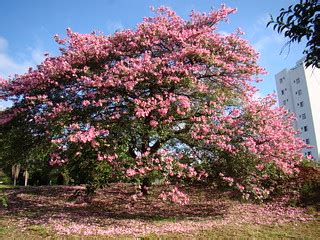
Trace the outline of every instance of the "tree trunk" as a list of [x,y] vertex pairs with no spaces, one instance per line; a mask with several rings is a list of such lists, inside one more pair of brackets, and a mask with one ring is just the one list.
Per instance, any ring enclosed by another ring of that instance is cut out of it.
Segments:
[[149,178],[145,178],[142,180],[141,187],[141,191],[144,196],[148,195],[149,193],[149,189],[151,185],[151,180],[150,182]]
[[16,186],[16,181],[19,175],[20,171],[20,164],[14,164],[12,167],[12,174],[14,186]]
[[25,186],[29,185],[28,184],[28,180],[29,176],[28,170],[26,169],[23,175],[24,175],[25,179],[24,187]]

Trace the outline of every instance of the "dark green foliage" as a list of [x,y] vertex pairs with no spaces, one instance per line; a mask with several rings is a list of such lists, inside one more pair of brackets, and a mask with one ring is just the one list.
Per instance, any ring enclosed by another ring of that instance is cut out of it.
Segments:
[[24,179],[23,174],[26,169],[28,169],[29,177],[28,185],[46,185],[50,184],[50,173],[54,168],[48,165],[48,155],[51,150],[52,145],[40,128],[36,130],[35,129],[32,122],[26,122],[24,114],[20,114],[11,121],[5,124],[0,125],[0,165],[7,176],[11,176],[11,167],[16,164],[21,164],[21,170],[17,180],[18,185],[24,185]]
[[276,195],[288,195],[288,204],[294,206],[298,205],[315,207],[320,210],[320,165],[313,160],[309,160],[305,159],[298,167],[299,171],[291,177],[289,176],[285,177],[282,181],[277,184],[275,191]]
[[306,163],[305,165],[301,167],[301,170],[300,175],[303,181],[302,182],[300,190],[300,202],[305,205],[316,205],[319,210],[320,208],[320,166],[314,163]]
[[[258,202],[259,202],[272,197],[275,195],[282,194],[276,187],[282,182],[286,181],[287,175],[280,171],[273,162],[264,165],[263,169],[257,169],[256,166],[260,164],[254,157],[250,158],[250,156],[242,154],[238,154],[231,156],[225,153],[220,153],[220,157],[211,165],[208,179],[218,184],[218,186],[221,190],[226,189],[234,190],[235,196],[240,197],[246,200],[250,198]],[[235,181],[231,182],[223,180],[222,172],[225,177],[231,177]],[[258,187],[262,191],[255,191]],[[245,189],[241,189],[241,184]]]
[[306,54],[306,67],[311,66],[315,67],[320,68],[320,4],[319,0],[301,0],[297,4],[291,5],[286,9],[282,8],[278,17],[274,18],[272,15],[270,20],[266,26],[273,25],[273,29],[279,33],[283,33],[286,38],[287,36],[290,40],[287,44],[295,42],[300,43],[304,38],[307,42],[303,53]]
[[4,184],[7,185],[11,184],[11,180],[10,177],[8,177],[0,168],[0,184]]
[[0,190],[0,206],[2,206],[6,208],[8,207],[8,199],[6,195]]

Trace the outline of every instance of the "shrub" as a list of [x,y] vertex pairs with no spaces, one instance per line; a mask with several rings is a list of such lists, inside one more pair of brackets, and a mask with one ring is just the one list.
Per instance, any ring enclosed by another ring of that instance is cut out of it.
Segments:
[[4,192],[0,190],[0,205],[1,205],[6,208],[8,207],[8,200],[7,196],[3,193]]
[[320,166],[315,163],[314,163],[307,162],[301,166],[299,175],[300,187],[299,191],[300,195],[300,203],[304,205],[316,205],[319,210],[320,208]]

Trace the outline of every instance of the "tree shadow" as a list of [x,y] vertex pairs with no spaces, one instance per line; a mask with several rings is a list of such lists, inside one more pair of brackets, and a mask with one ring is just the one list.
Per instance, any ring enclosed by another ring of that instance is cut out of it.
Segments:
[[[205,219],[217,219],[222,218],[227,213],[232,202],[221,193],[215,189],[200,187],[190,187],[183,189],[189,194],[190,200],[190,204],[182,206],[163,202],[155,197],[163,190],[163,186],[155,186],[153,192],[150,196],[140,198],[136,201],[132,201],[132,196],[135,192],[134,186],[129,184],[113,184],[107,188],[99,190],[91,203],[89,204],[83,201],[84,191],[83,187],[50,186],[42,187],[32,187],[16,189],[8,189],[4,191],[8,195],[9,205],[7,209],[0,208],[0,213],[4,216],[13,217],[19,219],[23,219],[28,224],[40,224],[47,223],[49,219],[60,220],[67,220],[71,222],[84,224],[91,223],[99,225],[103,225],[120,220],[136,220],[149,222],[160,221],[174,221],[187,220],[199,221]],[[69,197],[73,195],[75,191],[82,193],[71,202]]]

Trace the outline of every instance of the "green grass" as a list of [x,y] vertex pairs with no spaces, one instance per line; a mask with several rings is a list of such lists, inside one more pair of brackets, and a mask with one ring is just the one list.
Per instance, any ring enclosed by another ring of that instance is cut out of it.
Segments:
[[44,226],[40,225],[31,225],[24,230],[22,231],[20,227],[16,226],[15,223],[10,221],[10,219],[0,217],[0,239],[58,239],[60,238],[56,235],[49,229]]
[[4,189],[13,188],[19,188],[19,186],[8,185],[0,184],[0,189]]
[[51,233],[50,232],[47,228],[41,225],[32,225],[27,228],[28,233],[29,232],[31,232],[37,235],[41,235],[39,236],[44,237],[50,236]]
[[319,221],[315,223],[301,223],[294,225],[295,224],[290,224],[279,226],[247,226],[243,227],[235,226],[229,227],[228,232],[222,228],[219,232],[212,231],[204,232],[203,234],[204,236],[222,238],[227,235],[233,238],[248,238],[271,239],[288,239],[292,238],[301,239],[317,239],[320,235],[320,226]]
[[138,238],[135,238],[127,236],[118,237],[104,236],[90,236],[90,237],[71,235],[73,236],[58,236],[49,229],[41,225],[30,225],[24,232],[18,227],[11,223],[6,219],[0,217],[0,239],[143,239],[147,240],[160,239],[308,239],[312,240],[319,239],[320,233],[320,220],[304,223],[293,223],[281,225],[258,225],[254,226],[250,225],[235,225],[223,226],[199,232],[182,234],[180,233],[174,233],[163,235],[150,234],[146,236]]
[[0,237],[2,234],[2,236],[6,233],[6,229],[4,227],[0,226]]
[[225,226],[204,231],[193,234],[169,234],[160,236],[152,235],[147,236],[142,239],[146,239],[188,239],[307,239],[314,240],[320,238],[320,220],[307,223],[293,223],[281,225],[258,225],[254,226],[250,225],[238,225],[240,226],[233,225]]

